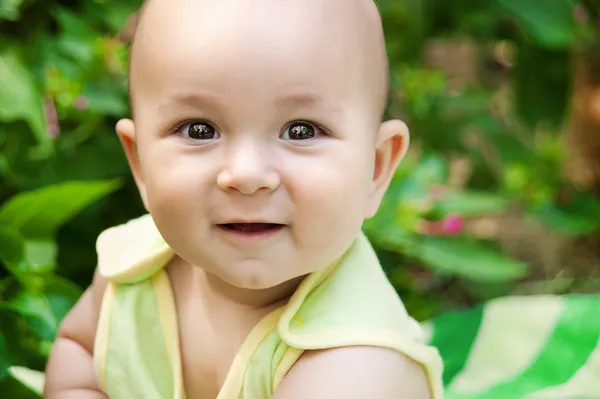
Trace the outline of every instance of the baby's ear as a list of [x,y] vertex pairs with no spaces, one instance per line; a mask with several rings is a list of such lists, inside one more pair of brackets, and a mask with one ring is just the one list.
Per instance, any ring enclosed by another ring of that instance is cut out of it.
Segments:
[[372,188],[369,199],[365,217],[369,218],[375,215],[380,205],[382,199],[400,162],[406,153],[409,145],[409,130],[405,123],[399,120],[389,120],[381,124],[377,135],[376,152]]
[[145,185],[143,175],[140,166],[134,121],[127,119],[120,119],[116,125],[116,131],[123,147],[132,172],[134,178],[137,185],[146,210],[148,210]]

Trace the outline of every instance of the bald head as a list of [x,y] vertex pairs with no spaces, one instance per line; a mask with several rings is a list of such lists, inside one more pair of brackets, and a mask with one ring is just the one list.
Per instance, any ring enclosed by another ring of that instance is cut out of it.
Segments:
[[[331,75],[327,79],[352,88],[381,115],[387,101],[388,81],[388,65],[381,21],[376,5],[371,0],[152,0],[147,0],[140,14],[131,52],[130,75],[130,93],[133,107],[140,88],[161,74],[175,71],[168,64],[189,63],[229,62],[245,72],[241,78],[249,78],[251,71],[274,67],[273,58],[295,60],[295,65],[313,69],[315,73]],[[237,79],[232,73],[225,77],[232,82]],[[276,64],[280,67],[291,68],[289,64]]]

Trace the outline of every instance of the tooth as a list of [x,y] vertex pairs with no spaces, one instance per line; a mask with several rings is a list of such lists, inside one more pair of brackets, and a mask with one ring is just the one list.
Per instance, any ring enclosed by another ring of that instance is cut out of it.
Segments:
[[243,224],[242,227],[242,232],[248,232],[249,230],[249,225],[247,224]]

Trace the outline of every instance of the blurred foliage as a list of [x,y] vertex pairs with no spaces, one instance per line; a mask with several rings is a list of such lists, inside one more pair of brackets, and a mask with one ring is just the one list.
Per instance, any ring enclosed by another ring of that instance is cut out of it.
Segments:
[[[364,225],[388,273],[412,313],[422,320],[455,307],[514,292],[532,274],[529,265],[506,254],[498,241],[466,227],[471,221],[519,208],[524,218],[536,220],[562,236],[576,237],[594,233],[600,223],[600,203],[565,179],[561,169],[565,156],[560,136],[568,116],[572,84],[572,58],[598,48],[599,0],[380,0],[390,58],[392,90],[388,114],[404,118],[412,129],[413,149],[399,170],[377,216]],[[0,387],[8,397],[28,397],[24,388],[6,376],[9,365],[22,365],[42,370],[59,322],[91,279],[95,262],[95,239],[100,231],[144,212],[113,127],[119,117],[127,116],[127,47],[118,34],[140,5],[141,0],[0,0]],[[460,295],[449,295],[450,287],[459,287]]]

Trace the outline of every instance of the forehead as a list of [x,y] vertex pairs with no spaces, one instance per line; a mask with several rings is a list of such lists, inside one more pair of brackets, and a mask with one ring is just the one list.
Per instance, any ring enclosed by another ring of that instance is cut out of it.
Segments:
[[164,95],[170,92],[200,90],[234,95],[247,89],[249,93],[266,95],[274,91],[311,91],[320,96],[329,95],[346,98],[361,85],[361,77],[368,65],[365,54],[357,50],[364,38],[360,36],[366,27],[366,22],[347,6],[355,0],[346,0],[342,4],[337,0],[255,0],[251,1],[231,0],[153,0],[146,9],[137,35],[132,64],[132,85],[146,96]]

